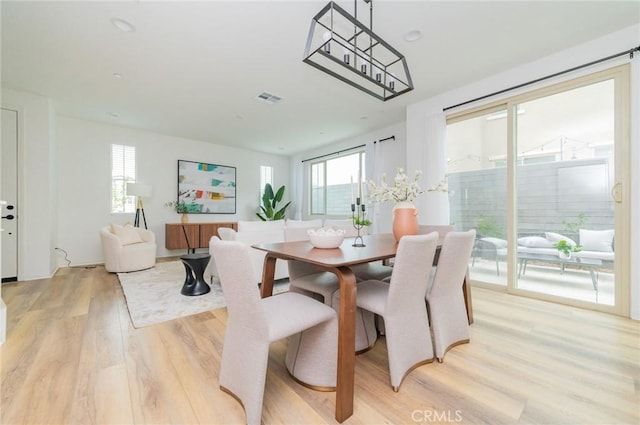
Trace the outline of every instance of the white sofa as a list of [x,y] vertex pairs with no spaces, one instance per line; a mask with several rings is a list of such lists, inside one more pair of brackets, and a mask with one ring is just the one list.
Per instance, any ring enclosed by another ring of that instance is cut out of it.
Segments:
[[614,247],[614,230],[599,230],[579,229],[579,242],[582,250],[575,252],[571,252],[571,259],[561,259],[558,249],[553,245],[561,240],[565,240],[571,247],[578,244],[572,239],[563,235],[551,232],[545,232],[545,236],[531,236],[519,238],[517,250],[519,262],[518,277],[525,274],[528,261],[545,262],[553,264],[560,264],[561,270],[564,270],[564,265],[569,262],[579,264],[589,270],[594,290],[598,291],[598,268],[613,268],[615,258]]
[[[603,266],[611,264],[615,260],[614,245],[614,230],[599,230],[579,229],[579,235],[580,251],[570,253],[573,258],[580,259],[599,260]],[[552,232],[544,232],[545,237],[539,236],[534,236],[522,237],[518,239],[518,253],[533,256],[540,256],[541,259],[548,258],[559,258],[558,249],[553,245],[561,240],[566,240],[569,245],[573,246],[578,245],[574,240],[567,236]]]
[[[304,228],[339,227],[345,229],[347,238],[355,236],[356,232],[350,219],[341,220],[318,219],[314,220],[299,220],[255,221],[238,221],[237,231],[229,228],[219,229],[219,235],[222,240],[235,240],[243,242],[250,246],[263,243],[277,243],[285,241],[285,228]],[[256,283],[261,282],[264,262],[265,252],[255,249],[251,249],[251,265],[253,269]],[[288,278],[288,270],[287,263],[283,261],[277,261],[274,279]],[[212,252],[211,241],[208,248],[212,258],[205,272],[205,278],[209,279],[217,274]],[[366,227],[361,230],[361,234],[365,234]]]
[[156,261],[156,246],[154,233],[146,229],[129,226],[122,226],[113,224],[110,226],[101,228],[100,235],[104,260],[105,268],[108,272],[128,272],[146,269],[154,266]]

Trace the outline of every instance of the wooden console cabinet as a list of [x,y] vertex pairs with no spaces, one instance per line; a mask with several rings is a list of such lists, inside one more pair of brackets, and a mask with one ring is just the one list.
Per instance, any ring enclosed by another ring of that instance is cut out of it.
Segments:
[[[208,248],[211,236],[217,236],[218,228],[223,227],[231,228],[237,230],[237,222],[217,222],[215,223],[165,223],[165,247],[170,250],[181,249],[186,249],[190,246],[192,248]],[[188,245],[185,237],[185,231],[189,241]]]

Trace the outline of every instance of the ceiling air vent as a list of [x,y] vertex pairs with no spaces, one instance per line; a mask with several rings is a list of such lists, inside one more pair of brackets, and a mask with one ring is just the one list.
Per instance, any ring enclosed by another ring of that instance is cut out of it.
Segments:
[[280,101],[281,97],[272,94],[267,92],[263,92],[257,96],[256,99],[263,102],[271,104],[273,104]]

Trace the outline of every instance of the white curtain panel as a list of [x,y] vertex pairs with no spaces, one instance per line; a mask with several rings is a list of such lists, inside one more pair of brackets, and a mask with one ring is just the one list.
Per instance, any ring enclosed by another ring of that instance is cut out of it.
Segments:
[[[396,136],[396,140],[389,140],[375,143],[371,142],[366,145],[366,161],[365,168],[367,180],[372,179],[376,184],[380,184],[383,174],[386,174],[387,182],[392,184],[398,168],[405,168],[406,154],[404,135],[401,134]],[[394,206],[394,202],[385,202],[372,204],[367,200],[367,207],[371,213],[367,215],[373,224],[369,228],[370,233],[388,233],[392,231],[392,211]]]
[[422,184],[423,182],[425,191],[424,200],[419,207],[420,222],[422,224],[445,225],[450,224],[449,207],[449,198],[448,193],[438,192],[430,192],[426,189],[437,186],[447,173],[446,152],[446,116],[444,112],[439,112],[427,116],[425,120],[425,143],[426,141]]
[[[380,163],[380,144],[373,141],[366,143],[365,152],[365,181],[373,180],[377,184],[379,184],[382,175]],[[367,217],[373,222],[369,230],[369,234],[375,234],[380,232],[379,228],[380,218],[380,205],[376,203],[367,202],[366,208],[368,209]],[[369,199],[368,186],[365,190],[367,199]]]
[[294,178],[292,182],[292,192],[293,196],[292,201],[293,212],[294,214],[293,219],[298,220],[302,220],[303,218],[304,193],[305,189],[304,173],[305,165],[302,161],[298,161],[295,165],[293,170]]

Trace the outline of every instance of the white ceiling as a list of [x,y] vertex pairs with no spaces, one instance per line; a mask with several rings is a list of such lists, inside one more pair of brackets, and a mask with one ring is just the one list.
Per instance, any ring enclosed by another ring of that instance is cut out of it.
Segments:
[[[2,34],[2,86],[51,98],[58,113],[70,116],[165,134],[278,154],[291,155],[403,121],[407,105],[640,22],[640,1],[469,1],[374,1],[374,32],[406,56],[416,90],[384,103],[301,62],[311,19],[328,1],[186,1],[40,2],[3,0],[1,4]],[[136,32],[124,33],[110,23],[112,17],[121,17],[136,26]],[[273,106],[254,99],[263,90],[284,98]],[[402,40],[405,33],[416,28],[424,33],[421,40],[411,43]],[[359,0],[359,14],[369,19],[364,2]],[[349,11],[353,11],[353,2],[338,2]]]

